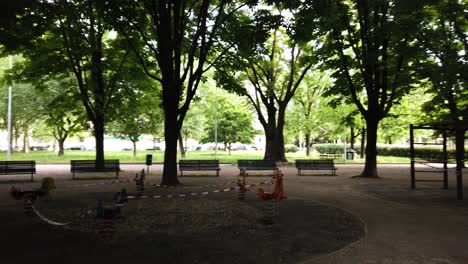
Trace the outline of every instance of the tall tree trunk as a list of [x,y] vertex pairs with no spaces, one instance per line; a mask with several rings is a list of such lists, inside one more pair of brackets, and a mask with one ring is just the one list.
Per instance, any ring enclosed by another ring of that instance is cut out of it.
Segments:
[[165,115],[164,124],[165,147],[164,156],[164,162],[163,173],[161,183],[163,185],[175,186],[179,184],[177,166],[177,150],[178,136],[181,128],[178,125],[178,105],[179,101],[175,81],[170,81],[170,79],[163,81],[163,95],[164,117]]
[[365,150],[366,154],[365,166],[363,171],[360,176],[370,178],[378,178],[377,163],[377,136],[378,118],[367,117],[366,120],[367,134],[366,141],[366,146]]
[[283,133],[284,123],[284,111],[278,111],[278,119],[276,123],[276,108],[273,106],[267,109],[268,115],[268,124],[264,127],[266,142],[264,160],[272,160],[276,161],[283,162],[287,161],[285,156],[284,139]]
[[26,128],[23,135],[23,152],[25,153],[29,153],[29,144],[28,129]]
[[132,140],[133,146],[133,157],[136,157],[137,153],[136,145],[136,141],[134,140]]
[[275,156],[276,152],[275,149],[276,131],[277,133],[276,126],[276,109],[275,107],[270,105],[271,106],[267,106],[267,112],[268,116],[267,123],[268,124],[264,125],[265,139],[266,140],[265,147],[264,160],[275,160]]
[[64,145],[65,139],[56,139],[58,143],[59,147],[58,155],[59,157],[64,156]]
[[180,131],[179,130],[178,136],[179,150],[181,154],[181,158],[185,158],[186,156],[185,150],[184,148],[183,139]]
[[[164,161],[163,174],[161,184],[166,185],[174,186],[179,184],[177,176],[177,146],[178,136],[177,138],[178,133],[172,132],[177,129],[177,126],[175,118],[175,113],[172,117],[166,114],[165,121],[165,145],[166,143],[164,154]],[[171,117],[174,119],[170,120],[170,118]]]
[[[461,128],[456,126],[456,132],[455,130],[456,135],[455,139],[456,149],[456,174],[458,190],[458,198],[459,200],[463,199],[463,183],[462,170],[464,166],[465,152],[464,146],[465,130]],[[455,122],[456,125],[459,122]]]
[[308,130],[305,134],[305,138],[306,150],[306,156],[310,156],[310,136],[311,134]]
[[355,139],[355,135],[354,128],[352,125],[350,128],[350,148],[354,150]]
[[360,154],[360,158],[363,159],[364,157],[365,149],[366,139],[365,141],[366,137],[366,129],[364,128],[362,128],[361,139]]
[[276,129],[275,146],[275,161],[283,162],[287,162],[287,160],[285,154],[284,133],[283,135],[285,121],[284,116],[285,118],[285,111],[281,110],[278,113],[278,121]]
[[94,132],[96,147],[96,167],[99,168],[104,168],[104,122],[102,116],[101,118],[97,118],[96,122],[93,123],[94,127]]

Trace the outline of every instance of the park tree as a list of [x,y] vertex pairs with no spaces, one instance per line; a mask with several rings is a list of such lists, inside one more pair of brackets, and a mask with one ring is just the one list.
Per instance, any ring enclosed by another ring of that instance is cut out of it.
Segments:
[[429,84],[422,82],[420,87],[411,90],[408,94],[403,97],[397,105],[397,107],[393,107],[388,115],[388,118],[386,118],[380,122],[379,133],[379,137],[381,141],[390,144],[394,144],[397,139],[404,140],[405,142],[409,142],[408,131],[410,124],[417,124],[423,122],[424,115],[423,106],[427,103],[431,101],[432,94],[427,92],[427,85]]
[[467,33],[468,23],[467,15],[466,11],[468,7],[467,1],[449,0],[439,0],[432,6],[426,8],[432,16],[427,17],[423,29],[418,35],[418,39],[425,55],[425,60],[420,61],[420,72],[422,78],[427,78],[432,85],[428,89],[434,96],[431,101],[425,105],[425,110],[432,121],[444,125],[455,132],[457,169],[457,180],[460,187],[462,178],[461,175],[465,153],[464,145],[465,135],[468,128],[468,91],[467,87],[468,73],[468,37]]
[[[256,132],[252,125],[253,119],[252,115],[248,108],[241,102],[234,103],[226,97],[218,98],[218,108],[216,121],[217,123],[217,140],[223,143],[225,148],[228,152],[229,156],[231,149],[233,143],[241,143],[248,144],[252,142]],[[209,115],[207,118],[207,122],[205,128],[205,136],[202,140],[203,143],[213,142],[215,130],[215,120],[214,115]]]
[[187,114],[180,132],[179,142],[179,146],[182,146],[181,151],[181,157],[185,159],[186,150],[188,150],[188,139],[192,138],[200,140],[204,137],[204,128],[206,121],[206,109],[201,104],[201,100],[195,99]]
[[218,62],[216,78],[219,84],[224,88],[246,96],[256,112],[260,123],[263,127],[266,139],[264,160],[286,161],[284,143],[284,136],[285,114],[289,103],[298,89],[305,75],[312,66],[313,60],[308,52],[311,48],[309,43],[302,43],[294,41],[292,37],[291,25],[296,21],[290,15],[294,13],[296,1],[285,4],[280,1],[272,1],[272,6],[258,6],[254,11],[245,13],[237,22],[232,23],[233,33],[229,41],[233,47],[228,55]]
[[50,80],[43,85],[47,87],[39,86],[36,90],[36,94],[39,96],[47,99],[42,112],[45,124],[52,130],[52,135],[58,144],[58,156],[63,156],[65,152],[64,147],[66,139],[72,137],[85,130],[89,129],[88,120],[82,104],[74,89],[76,89],[75,84],[72,78],[68,77],[61,80]]
[[9,80],[30,85],[34,88],[34,101],[42,101],[42,107],[35,110],[41,115],[42,120],[51,130],[51,134],[58,144],[58,156],[64,156],[64,146],[66,139],[75,135],[89,128],[88,120],[79,95],[76,91],[77,89],[75,79],[68,73],[53,72],[55,74],[43,74],[43,70],[38,70],[39,65],[35,64],[29,56],[16,63],[11,75],[9,76]]
[[376,1],[364,0],[343,1],[339,0],[316,1],[303,5],[301,12],[302,21],[299,29],[301,37],[306,37],[308,31],[310,37],[315,37],[317,33],[317,28],[310,28],[310,24],[318,21],[320,32],[326,39],[321,50],[322,60],[329,68],[336,70],[333,76],[336,80],[335,84],[329,92],[334,94],[339,93],[347,98],[346,103],[354,103],[366,122],[366,156],[365,166],[360,176],[365,177],[378,177],[377,164],[377,130],[379,122],[386,117],[396,102],[411,89],[414,79],[414,62],[418,59],[416,49],[416,34],[421,28],[421,23],[428,14],[424,10],[427,1],[394,1],[380,0]]
[[318,122],[320,111],[318,107],[323,99],[321,98],[323,93],[328,86],[332,85],[332,81],[328,73],[315,70],[309,73],[304,79],[304,80],[293,99],[295,107],[299,116],[294,122],[294,126],[300,127],[305,139],[306,155],[310,156],[311,139],[312,133],[319,129],[322,123]]
[[8,89],[4,89],[10,85],[12,85],[12,104],[11,119],[12,137],[10,137],[11,142],[6,142],[10,146],[14,146],[15,150],[19,145],[18,140],[22,139],[23,152],[29,152],[29,136],[32,130],[37,124],[40,119],[43,112],[45,101],[41,98],[37,98],[35,101],[30,99],[36,97],[34,87],[29,84],[23,84],[19,83],[9,84],[7,82],[0,92],[0,98],[3,98],[0,102],[0,109],[5,109],[1,111],[0,119],[3,121],[0,122],[1,128],[6,129],[7,127],[7,115],[8,93]]
[[121,89],[125,92],[119,94],[119,99],[120,105],[115,111],[113,120],[109,125],[109,131],[117,137],[130,140],[133,145],[133,155],[136,156],[137,152],[136,145],[140,138],[144,134],[155,134],[160,130],[163,117],[162,110],[159,106],[160,104],[160,99],[157,95],[160,87],[147,77],[144,72],[133,69],[125,72],[135,77],[140,75],[140,77],[130,81],[123,81],[119,82],[118,86],[123,86],[129,89]]
[[[4,24],[6,32],[1,44],[8,50],[22,53],[25,58],[29,58],[29,66],[33,67],[36,75],[40,77],[47,75],[53,75],[71,73],[75,80],[78,94],[91,124],[96,143],[96,165],[99,167],[104,165],[104,136],[106,123],[110,117],[116,102],[114,99],[121,66],[126,60],[128,54],[127,49],[121,46],[116,48],[115,42],[109,36],[112,28],[106,19],[104,7],[101,1],[53,0],[55,1],[38,0],[24,3],[11,9],[16,11],[14,23]],[[17,32],[28,32],[23,36],[19,37]],[[19,44],[14,40],[20,40]]]
[[[44,122],[52,132],[50,134],[58,143],[59,150],[57,155],[62,156],[64,153],[64,143],[66,139],[83,130],[88,128],[86,116],[78,94],[75,92],[76,86],[73,78],[66,74],[52,75],[38,75],[34,66],[30,59],[17,57],[13,69],[4,71],[7,73],[2,78],[5,83],[9,83],[15,87],[13,94],[25,98],[18,100],[12,100],[16,104],[23,101],[27,106],[20,107],[12,116],[24,115],[29,118],[24,123],[29,126]],[[13,120],[13,127],[17,127],[18,120]],[[29,119],[34,120],[32,123]]]
[[[164,165],[162,179],[162,185],[175,185],[179,183],[177,176],[177,143],[184,120],[191,103],[196,93],[203,76],[228,49],[220,40],[221,35],[225,34],[225,21],[243,6],[256,1],[232,1],[222,0],[218,1],[204,0],[172,1],[168,0],[150,1],[112,0],[114,1],[106,1],[109,17],[113,18],[113,23],[118,29],[119,33],[127,39],[136,55],[140,58],[140,63],[150,77],[161,83],[162,89],[161,93],[164,116],[164,136],[166,146],[164,156]],[[144,43],[143,48],[137,43]]]

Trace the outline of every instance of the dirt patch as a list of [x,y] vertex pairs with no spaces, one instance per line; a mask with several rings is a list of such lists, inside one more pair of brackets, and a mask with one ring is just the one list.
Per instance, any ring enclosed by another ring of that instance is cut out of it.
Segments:
[[[240,263],[294,263],[337,250],[363,237],[365,233],[363,223],[352,214],[332,207],[296,199],[286,199],[279,204],[278,214],[273,225],[264,225],[262,221],[264,214],[264,204],[256,200],[254,193],[249,192],[246,197],[246,201],[238,201],[236,193],[222,193],[196,197],[132,200],[125,204],[121,216],[114,222],[115,233],[113,239],[104,239],[98,235],[100,221],[95,219],[94,207],[98,199],[102,199],[109,207],[113,193],[106,190],[100,191],[95,187],[94,192],[86,192],[86,188],[72,189],[54,196],[54,200],[46,203],[41,201],[36,204],[37,209],[45,216],[57,222],[70,222],[67,227],[56,227],[45,223],[37,217],[26,217],[23,212],[21,201],[2,209],[0,214],[3,224],[0,229],[3,252],[2,263],[27,263],[44,258],[50,263]],[[157,193],[168,193],[181,190],[164,189]]]

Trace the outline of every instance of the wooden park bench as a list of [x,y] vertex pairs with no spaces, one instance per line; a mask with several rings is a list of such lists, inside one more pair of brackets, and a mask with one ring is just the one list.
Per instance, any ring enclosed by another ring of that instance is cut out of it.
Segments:
[[245,170],[243,171],[252,170],[272,170],[274,174],[275,173],[279,170],[278,169],[276,165],[276,162],[272,160],[238,160],[238,167],[240,171]]
[[320,159],[336,159],[343,158],[344,153],[320,153]]
[[179,160],[179,170],[181,174],[181,178],[183,175],[183,171],[216,171],[216,176],[219,176],[220,167],[219,164],[219,160]]
[[31,181],[33,181],[33,176],[36,172],[36,165],[35,161],[31,161],[29,160],[27,161],[0,161],[0,175],[22,174],[30,174],[31,176]]
[[298,175],[302,175],[302,170],[330,170],[332,171],[332,175],[336,175],[336,170],[338,169],[334,166],[334,162],[333,159],[320,159],[316,160],[310,159],[299,159],[295,161],[296,167],[298,170]]
[[115,172],[116,174],[116,178],[118,178],[118,176],[120,169],[120,165],[119,160],[115,159],[116,160],[104,160],[104,167],[100,168],[99,169],[96,165],[96,161],[94,160],[71,160],[71,169],[72,175],[73,173],[72,179],[75,179],[75,173],[97,172]]

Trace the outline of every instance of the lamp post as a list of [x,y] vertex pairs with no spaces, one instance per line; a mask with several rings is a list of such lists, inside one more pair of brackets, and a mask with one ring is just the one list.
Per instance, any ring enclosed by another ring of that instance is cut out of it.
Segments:
[[215,161],[217,158],[217,152],[218,144],[217,140],[218,124],[218,89],[216,85],[215,96],[215,123],[214,127],[215,131],[214,131],[215,149]]
[[346,126],[344,126],[344,161],[345,163],[347,159],[347,155],[346,151],[347,153],[346,144]]
[[[7,122],[7,130],[8,134],[7,139],[7,148],[6,159],[7,161],[10,160],[12,145],[11,146],[12,138],[12,133],[11,129],[12,123],[11,125],[12,105],[12,87],[10,83],[8,91],[8,103]],[[12,58],[13,57],[9,56],[9,68],[12,69]]]

